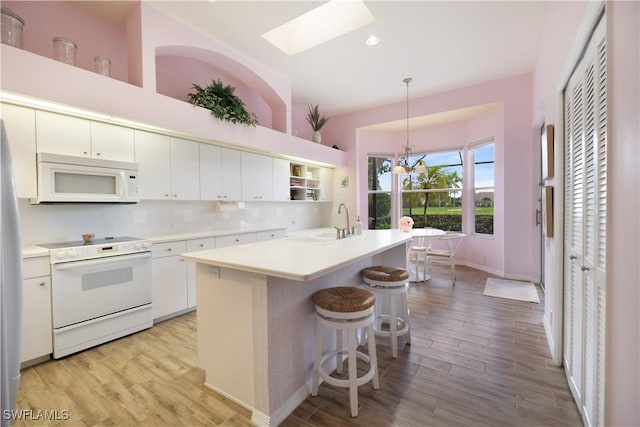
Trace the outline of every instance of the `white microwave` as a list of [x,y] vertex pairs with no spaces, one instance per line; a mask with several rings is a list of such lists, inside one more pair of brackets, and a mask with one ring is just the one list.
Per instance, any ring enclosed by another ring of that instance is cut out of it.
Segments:
[[29,201],[33,204],[48,203],[52,204],[59,203],[138,203],[139,197],[138,163],[70,156],[50,153],[37,153],[37,177],[38,197]]

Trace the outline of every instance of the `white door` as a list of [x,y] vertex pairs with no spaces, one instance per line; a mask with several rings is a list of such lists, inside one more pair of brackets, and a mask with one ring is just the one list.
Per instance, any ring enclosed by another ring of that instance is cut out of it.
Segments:
[[171,198],[179,200],[200,200],[199,167],[199,143],[191,141],[175,138],[171,138],[171,156]]
[[97,158],[112,160],[131,162],[135,161],[134,138],[134,129],[97,122],[91,122],[91,145],[92,157]]
[[582,414],[585,425],[604,425],[604,388],[606,305],[606,167],[607,137],[606,120],[607,114],[606,91],[606,45],[604,19],[593,34],[582,60],[572,76],[565,90],[565,236],[564,259],[564,358],[565,368],[571,390]]
[[170,140],[169,136],[136,130],[134,134],[135,140],[135,159],[139,166],[139,171],[140,199],[169,199],[171,190],[170,173],[171,164],[170,159]]

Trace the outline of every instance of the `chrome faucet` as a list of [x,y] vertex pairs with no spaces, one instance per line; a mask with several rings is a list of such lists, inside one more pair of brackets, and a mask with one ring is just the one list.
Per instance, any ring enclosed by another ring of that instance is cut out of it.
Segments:
[[[350,226],[349,215],[348,209],[344,203],[342,203],[339,205],[338,214],[342,213],[341,212],[341,208],[344,206],[346,213],[347,226],[346,227],[346,235],[348,235],[352,234]],[[343,237],[346,237],[344,231],[343,233]]]

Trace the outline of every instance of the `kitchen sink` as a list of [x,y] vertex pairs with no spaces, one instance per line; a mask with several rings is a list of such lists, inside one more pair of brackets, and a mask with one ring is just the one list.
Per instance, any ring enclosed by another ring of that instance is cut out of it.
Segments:
[[290,238],[290,241],[294,242],[299,243],[309,244],[322,246],[323,245],[329,245],[337,243],[342,242],[353,240],[358,238],[361,236],[351,236],[347,238],[341,239],[337,239],[335,230],[330,232],[325,232],[317,234],[298,237]]

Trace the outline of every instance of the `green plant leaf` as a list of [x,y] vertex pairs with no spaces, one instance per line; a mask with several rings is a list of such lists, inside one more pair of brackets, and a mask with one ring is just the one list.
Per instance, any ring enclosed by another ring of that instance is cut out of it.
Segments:
[[204,88],[194,83],[192,87],[196,93],[188,93],[188,99],[190,103],[210,110],[215,117],[221,120],[233,123],[240,123],[253,126],[258,124],[257,117],[252,113],[247,112],[244,102],[234,94],[235,88],[229,85],[225,86],[219,78],[218,80],[213,80],[210,85]]

